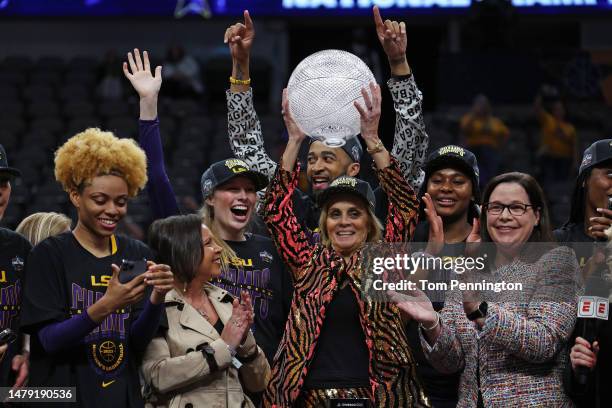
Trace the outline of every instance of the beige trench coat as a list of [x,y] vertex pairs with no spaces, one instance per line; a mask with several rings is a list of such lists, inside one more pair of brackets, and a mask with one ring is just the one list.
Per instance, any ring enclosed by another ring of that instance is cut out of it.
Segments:
[[[144,356],[142,370],[145,383],[145,398],[148,390],[153,391],[147,402],[147,407],[191,408],[202,407],[213,408],[255,407],[243,391],[243,386],[250,391],[255,392],[264,391],[270,376],[270,368],[263,352],[256,344],[253,335],[249,333],[245,342],[238,350],[238,359],[256,355],[254,359],[244,363],[239,370],[234,367],[228,347],[211,324],[186,302],[179,291],[171,290],[165,298],[168,321],[168,329],[164,336],[155,337],[148,346]],[[232,310],[231,297],[227,292],[212,285],[206,285],[205,289],[219,317],[225,325],[230,318]],[[203,353],[195,348],[207,342],[214,348],[218,370],[211,373],[209,366]]]

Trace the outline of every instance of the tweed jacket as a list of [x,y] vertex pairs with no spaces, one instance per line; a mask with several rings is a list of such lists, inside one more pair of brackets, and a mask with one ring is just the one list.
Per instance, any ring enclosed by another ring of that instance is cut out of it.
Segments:
[[[363,301],[361,294],[363,279],[360,263],[361,250],[356,252],[348,263],[332,249],[319,243],[312,245],[293,212],[291,196],[297,184],[298,168],[292,173],[283,170],[279,165],[277,172],[267,190],[263,217],[279,250],[294,278],[294,295],[284,335],[274,359],[272,377],[264,395],[264,407],[291,407],[299,395],[317,345],[317,341],[325,318],[326,309],[339,288],[339,281],[347,279],[359,305],[361,326],[364,332],[370,357],[369,366],[369,378],[375,407],[421,407],[430,405],[415,374],[415,366],[398,308],[391,303]],[[377,171],[381,186],[387,193],[390,201],[386,227],[385,238],[387,242],[408,241],[415,227],[418,202],[413,191],[402,175],[396,162],[393,158],[391,166]]]
[[[238,350],[238,359],[251,356],[238,370],[231,364],[232,360],[228,347],[210,323],[185,301],[180,292],[173,290],[167,294],[165,299],[168,322],[168,328],[164,335],[153,339],[146,350],[143,360],[142,370],[145,381],[145,398],[147,393],[153,394],[156,398],[149,398],[148,407],[183,407],[188,406],[214,408],[255,407],[244,393],[243,386],[250,391],[257,392],[263,390],[269,378],[270,368],[263,352],[255,343],[253,335],[249,333],[245,342]],[[224,290],[207,283],[205,289],[219,317],[225,325],[230,318],[232,311],[231,296]],[[205,357],[198,347],[208,342],[215,351],[214,356],[219,369],[212,373]]]
[[441,312],[441,333],[431,348],[420,330],[421,341],[426,357],[437,370],[444,373],[453,373],[463,370],[460,381],[458,408],[477,407],[479,379],[484,407],[558,407],[573,406],[562,388],[562,375],[564,368],[564,352],[576,321],[576,302],[580,287],[577,278],[578,266],[573,251],[566,247],[557,247],[547,252],[536,262],[528,263],[517,260],[492,272],[495,280],[510,282],[521,282],[524,289],[520,292],[507,291],[496,294],[495,303],[490,302],[484,324],[479,331],[476,323],[468,320],[463,309],[462,294],[457,291],[448,292],[445,306]]

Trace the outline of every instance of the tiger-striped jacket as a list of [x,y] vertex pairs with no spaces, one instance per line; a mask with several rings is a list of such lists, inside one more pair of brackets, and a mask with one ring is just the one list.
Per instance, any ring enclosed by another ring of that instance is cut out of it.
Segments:
[[[285,171],[280,164],[266,194],[262,215],[284,261],[293,274],[295,288],[293,300],[284,335],[274,359],[272,377],[264,395],[264,407],[291,407],[299,395],[317,344],[318,336],[322,327],[326,309],[337,291],[339,278],[345,273],[359,305],[361,322],[370,356],[369,375],[375,407],[428,407],[429,403],[415,373],[415,365],[398,308],[391,303],[364,301],[361,297],[362,274],[359,266],[361,251],[357,251],[348,263],[332,249],[321,244],[312,245],[293,212],[292,194],[297,184],[299,167],[292,173]],[[402,175],[396,160],[392,157],[392,163],[388,168],[376,171],[381,185],[389,197],[389,207],[384,239],[388,242],[408,241],[415,228],[418,202],[413,190]]]

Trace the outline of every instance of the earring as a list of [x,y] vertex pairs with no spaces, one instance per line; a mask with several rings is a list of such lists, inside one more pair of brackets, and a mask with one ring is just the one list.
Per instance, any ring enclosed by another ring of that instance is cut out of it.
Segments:
[[184,293],[188,292],[187,291],[188,284],[186,283],[184,283],[183,292]]

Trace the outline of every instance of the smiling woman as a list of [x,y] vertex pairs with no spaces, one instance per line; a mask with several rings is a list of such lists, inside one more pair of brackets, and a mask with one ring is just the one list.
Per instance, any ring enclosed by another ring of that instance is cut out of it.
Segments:
[[[483,196],[482,231],[483,242],[494,242],[502,244],[521,244],[528,242],[554,242],[549,214],[543,190],[532,176],[524,173],[513,172],[495,176],[488,185]],[[507,247],[505,245],[497,247]]]
[[[327,184],[318,179],[326,188],[318,194],[318,203],[322,210],[319,222],[321,241],[313,245],[308,228],[303,227],[290,198],[296,189],[299,169],[296,165],[297,156],[305,136],[293,120],[285,90],[283,94],[283,115],[289,136],[287,145],[275,175],[266,192],[262,215],[281,255],[293,275],[295,290],[285,333],[273,363],[272,377],[264,395],[264,406],[310,408],[328,405],[330,398],[354,401],[341,404],[380,407],[431,407],[415,374],[415,364],[399,311],[392,303],[367,301],[362,295],[362,249],[367,242],[380,242],[384,228],[374,214],[375,197],[369,183],[347,175],[337,177]],[[381,96],[379,87],[372,83],[368,91],[362,90],[366,105],[354,104],[361,117],[361,133],[376,166],[378,179],[389,200],[384,238],[386,242],[405,242],[411,239],[416,221],[418,202],[412,189],[400,170],[398,163],[384,147],[378,136]],[[316,169],[318,161],[308,166]]]
[[[480,218],[481,229],[475,224],[465,242],[473,244],[483,241],[492,244],[487,280],[521,283],[520,298],[508,287],[495,295],[490,302],[475,300],[472,291],[448,291],[444,306],[438,313],[423,292],[407,302],[397,298],[399,308],[419,324],[418,333],[424,354],[432,366],[441,373],[459,375],[458,400],[456,407],[493,406],[501,401],[510,406],[570,406],[569,399],[562,389],[563,350],[571,333],[576,317],[575,303],[578,291],[576,276],[578,267],[573,251],[566,247],[554,247],[551,226],[543,191],[532,176],[514,171],[494,177],[486,187],[483,197],[483,211]],[[435,210],[431,200],[427,200],[429,220],[433,223]],[[436,239],[444,242],[444,234],[439,228]]]
[[[250,292],[255,307],[254,336],[271,362],[282,335],[292,289],[290,277],[283,265],[271,240],[266,237],[247,232],[256,209],[256,191],[267,186],[267,177],[261,173],[250,169],[247,163],[239,159],[230,158],[212,164],[201,177],[201,189],[204,202],[200,212],[201,218],[219,240],[224,261],[230,264],[223,270],[221,276],[211,282],[238,297],[244,288]],[[136,49],[128,54],[128,62],[124,63],[124,73],[140,97],[140,143],[146,154],[149,165],[147,191],[155,218],[158,219],[180,214],[179,206],[165,169],[157,109],[158,94],[162,83],[161,67],[157,67],[153,76],[147,51],[142,54]],[[237,25],[227,28],[232,31]]]
[[250,295],[245,291],[241,293],[239,301],[225,291],[211,284],[210,280],[220,275],[221,248],[214,236],[197,214],[170,217],[155,221],[151,227],[149,235],[152,248],[175,270],[176,276],[175,288],[166,296],[167,321],[147,349],[143,358],[143,374],[148,390],[156,394],[158,406],[170,407],[187,406],[202,407],[217,406],[254,408],[254,404],[244,391],[258,392],[264,389],[269,372],[269,365],[262,350],[257,346],[253,335],[249,329],[254,318]]
[[55,154],[55,176],[68,193],[79,217],[75,229],[44,240],[32,250],[26,268],[21,322],[23,331],[31,335],[31,361],[29,385],[51,387],[60,385],[76,387],[76,402],[83,407],[115,406],[121,400],[126,407],[142,407],[135,353],[142,352],[157,330],[162,312],[164,296],[173,287],[173,275],[168,266],[148,261],[148,268],[126,283],[120,283],[118,265],[124,260],[152,259],[151,251],[140,242],[114,234],[118,222],[126,215],[128,199],[136,194],[146,183],[146,162],[144,153],[133,142],[96,129],[88,129],[67,141]]
[[[391,331],[389,327],[404,327],[400,315],[393,305],[385,302],[364,302],[360,288],[363,273],[361,266],[361,250],[366,242],[378,242],[382,236],[382,226],[374,214],[374,193],[367,182],[348,176],[338,177],[319,195],[321,244],[311,245],[293,210],[293,201],[286,199],[297,185],[298,169],[289,174],[280,164],[277,175],[267,190],[264,218],[279,249],[294,276],[295,290],[286,332],[274,361],[272,378],[264,396],[264,406],[320,407],[330,398],[349,399],[361,398],[370,401],[368,406],[385,407],[423,407],[429,404],[416,377],[412,375],[415,366],[404,330]],[[381,185],[388,194],[390,203],[385,238],[386,242],[408,241],[414,228],[417,201],[414,194],[400,172],[396,162],[385,149],[380,154],[388,166],[377,171]],[[375,387],[371,386],[374,377],[385,381]],[[381,350],[398,350],[390,355]],[[290,370],[283,367],[295,367]]]

